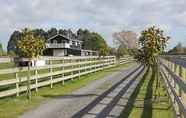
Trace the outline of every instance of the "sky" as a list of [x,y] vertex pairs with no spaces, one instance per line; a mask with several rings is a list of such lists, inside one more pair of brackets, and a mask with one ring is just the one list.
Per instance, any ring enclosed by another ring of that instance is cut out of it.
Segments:
[[0,41],[3,45],[4,49],[6,49],[7,43],[12,32],[16,30],[20,30],[25,27],[38,28],[42,28],[46,30],[53,27],[60,28],[69,28],[75,31],[79,28],[85,28],[95,32],[99,33],[103,36],[110,46],[114,45],[112,38],[112,33],[124,30],[130,30],[136,32],[138,35],[143,30],[148,27],[154,25],[164,30],[166,35],[170,36],[171,38],[169,41],[168,47],[169,49],[175,46],[179,41],[186,47],[186,0],[0,0]]

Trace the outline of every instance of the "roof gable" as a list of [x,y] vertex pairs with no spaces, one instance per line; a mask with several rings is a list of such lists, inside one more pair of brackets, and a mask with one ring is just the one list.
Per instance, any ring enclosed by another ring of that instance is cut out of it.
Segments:
[[66,37],[60,34],[56,34],[58,35],[55,35],[49,38],[48,40],[49,40],[53,39],[57,37],[61,37],[67,40],[71,40]]
[[46,41],[48,41],[57,37],[62,37],[63,39],[70,40],[81,42],[83,41],[81,41],[76,39],[76,41],[75,39],[71,39],[66,36],[65,36],[61,34],[58,34],[53,36]]

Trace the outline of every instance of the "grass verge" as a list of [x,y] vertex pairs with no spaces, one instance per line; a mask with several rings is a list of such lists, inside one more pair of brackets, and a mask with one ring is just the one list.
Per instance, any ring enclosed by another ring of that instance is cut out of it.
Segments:
[[[175,116],[172,106],[169,100],[170,100],[166,92],[166,90],[162,80],[161,76],[158,78],[154,71],[153,70],[149,68],[149,70],[145,74],[141,81],[138,85],[134,92],[131,96],[128,103],[120,117],[121,118],[174,118]],[[159,90],[157,90],[157,83],[159,86]],[[157,92],[160,95],[158,96],[157,97]],[[159,80],[159,83],[161,84],[158,84],[158,80]]]
[[23,94],[18,97],[13,97],[15,96],[0,99],[0,118],[16,118],[24,112],[28,110],[32,109],[38,106],[41,102],[46,101],[52,99],[51,97],[45,97],[48,96],[61,96],[66,94],[70,94],[71,92],[89,84],[93,81],[103,78],[103,77],[119,70],[125,67],[127,67],[131,65],[133,63],[128,63],[130,64],[125,64],[115,67],[101,71],[100,71],[83,76],[79,79],[75,79],[72,81],[70,80],[65,82],[65,85],[62,85],[62,83],[55,84],[52,89],[48,86],[40,88],[38,92],[37,93],[33,91],[32,92],[32,98],[31,100],[27,100],[25,94]]

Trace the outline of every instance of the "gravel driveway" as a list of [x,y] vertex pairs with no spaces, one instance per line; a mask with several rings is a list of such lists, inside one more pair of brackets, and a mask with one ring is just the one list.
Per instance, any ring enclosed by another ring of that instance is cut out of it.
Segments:
[[[113,108],[107,108],[107,107],[110,103],[115,97],[118,98],[118,95],[122,93],[127,92],[123,90],[125,86],[129,86],[129,84],[133,84],[129,80],[131,79],[126,79],[129,75],[129,73],[136,73],[140,71],[140,68],[142,71],[142,68],[138,65],[134,65],[128,68],[124,68],[105,77],[101,79],[95,81],[90,84],[75,91],[72,94],[59,97],[55,98],[54,99],[42,104],[35,109],[24,113],[20,118],[72,118],[82,118],[80,117],[87,118],[98,117],[101,115],[96,115],[100,113],[103,115],[103,110],[104,110],[108,111],[107,112]],[[99,104],[102,103],[104,104]]]

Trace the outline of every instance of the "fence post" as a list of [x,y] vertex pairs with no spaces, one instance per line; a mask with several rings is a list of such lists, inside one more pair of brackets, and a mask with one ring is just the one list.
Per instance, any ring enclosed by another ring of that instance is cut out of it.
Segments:
[[91,71],[92,70],[91,66],[92,62],[92,58],[90,58],[89,61],[89,70]]
[[185,72],[183,79],[184,77],[184,81],[186,81],[186,68],[184,68],[184,72]]
[[35,84],[36,88],[35,89],[37,93],[38,91],[38,70],[36,66],[35,75],[36,78],[35,79]]
[[100,55],[100,61],[99,59],[100,63],[99,61],[99,67],[101,71],[102,65],[102,57]]
[[99,67],[98,65],[99,69],[99,71],[102,70],[100,69],[102,65],[100,64],[102,64],[101,59],[101,55],[99,58]]
[[[64,57],[62,60],[62,65],[63,63],[62,68],[62,79],[64,79]],[[64,80],[62,80],[62,85],[64,85]]]
[[102,70],[105,62],[104,57],[102,57],[101,62],[101,69],[99,70]]
[[78,73],[79,75],[78,74],[78,79],[80,79],[80,75],[81,69],[80,70],[81,66],[80,62],[81,64],[81,59],[78,60],[79,66],[78,65],[79,69]]
[[[71,58],[70,61],[71,65],[73,62]],[[73,76],[73,71],[71,71],[71,75]],[[71,67],[73,70],[73,65]],[[73,77],[71,79],[73,82]]]
[[[182,79],[183,77],[183,72],[181,64],[179,67],[179,75]],[[179,97],[183,96],[182,95],[182,92],[180,86],[179,88]]]
[[176,73],[176,64],[174,62],[174,71],[172,71]]
[[97,61],[96,63],[97,60],[95,56],[94,60],[95,62],[94,63],[94,67],[95,71],[93,72],[96,72]]
[[[94,60],[93,57],[90,59],[90,65],[89,63],[90,69],[91,71],[93,69],[92,66]],[[94,71],[93,70],[93,72],[94,72]]]
[[88,72],[88,76],[90,74],[89,70],[90,72],[89,65],[89,59],[88,57],[86,61],[87,61],[86,67]]
[[[174,72],[176,75],[177,66],[174,62]],[[176,87],[176,83],[174,79],[173,82],[174,80],[174,87],[173,85],[174,89]]]
[[[89,70],[87,68],[86,70],[87,64],[88,59],[86,58],[85,57],[85,62],[84,66],[85,72]],[[89,73],[86,74],[89,76]]]
[[52,70],[53,72],[52,65],[52,60],[49,60],[50,66],[50,75],[51,73],[50,80],[50,84],[51,82],[50,87],[53,88],[53,79],[52,72],[53,74]]
[[16,82],[17,80],[16,85],[16,89],[17,93],[16,91],[16,96],[19,96],[19,84],[20,80],[18,76],[18,74],[19,73],[15,72]]
[[114,56],[114,64],[116,67],[117,63],[116,56]]
[[171,61],[171,69],[173,72],[173,63]]
[[109,60],[110,62],[109,57],[105,57],[106,61],[103,68],[104,70],[104,66],[105,67],[109,66]]

